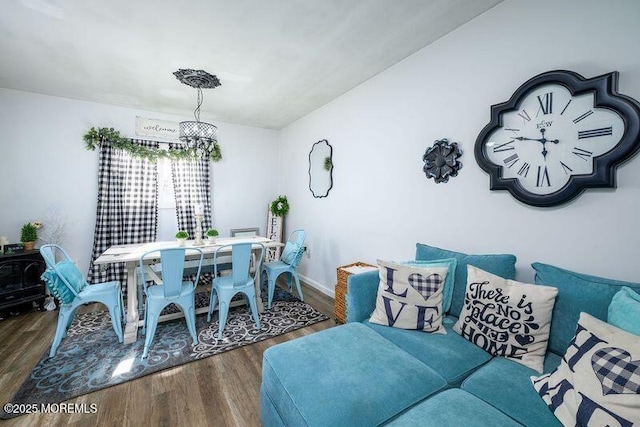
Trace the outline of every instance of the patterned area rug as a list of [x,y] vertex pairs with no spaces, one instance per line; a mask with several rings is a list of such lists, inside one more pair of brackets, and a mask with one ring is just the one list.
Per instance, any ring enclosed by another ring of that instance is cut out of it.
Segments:
[[[213,313],[211,323],[206,323],[206,314],[196,316],[196,327],[199,343],[194,347],[183,318],[162,323],[158,325],[147,359],[140,359],[144,345],[144,336],[140,334],[134,344],[126,345],[119,343],[112,328],[109,316],[104,312],[95,312],[77,315],[67,335],[60,345],[54,358],[48,359],[49,349],[10,401],[13,405],[34,403],[43,404],[56,403],[179,365],[208,357],[260,341],[326,320],[327,317],[285,291],[277,289],[271,310],[266,310],[260,315],[261,329],[256,329],[248,308],[244,306],[231,308],[222,340],[217,340],[218,326],[217,310]],[[196,306],[208,306],[209,299],[207,293],[198,293]],[[0,418],[6,419],[19,415],[7,413],[3,409]]]

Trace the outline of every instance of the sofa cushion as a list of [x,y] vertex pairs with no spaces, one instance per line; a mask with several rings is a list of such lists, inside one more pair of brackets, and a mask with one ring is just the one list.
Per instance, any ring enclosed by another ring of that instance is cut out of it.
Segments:
[[450,309],[455,279],[455,273],[457,265],[457,260],[454,258],[450,258],[446,259],[430,261],[411,260],[402,262],[401,264],[420,267],[430,267],[447,266],[447,275],[445,280],[442,301],[443,313],[447,313]]
[[445,388],[447,384],[443,378],[418,360],[362,324],[350,323],[306,336],[274,346],[266,350],[263,355],[262,385],[263,395],[270,400],[284,425],[309,426],[347,425],[354,426],[365,426],[378,425],[413,405]]
[[369,321],[378,324],[402,329],[417,330],[429,333],[445,333],[442,323],[442,300],[444,285],[448,270],[447,266],[435,267],[421,267],[411,266],[378,260],[379,272],[380,279],[377,293],[376,306]]
[[452,326],[455,321],[454,317],[446,317],[443,323],[447,331],[447,335],[437,334],[428,334],[416,331],[402,330],[378,325],[365,322],[364,324],[401,348],[441,375],[451,387],[457,387],[471,373],[490,360],[492,356],[452,331]]
[[501,412],[469,393],[460,389],[450,389],[439,393],[413,407],[385,425],[397,427],[405,426],[440,427],[457,427],[461,426],[470,427],[505,427],[521,425]]
[[464,297],[467,281],[467,265],[470,264],[489,272],[507,279],[515,279],[515,270],[516,256],[509,254],[469,255],[462,253],[438,248],[419,243],[416,246],[416,260],[424,260],[429,261],[450,258],[456,258],[457,262],[451,307],[448,313],[457,317],[460,315],[464,302]]
[[607,322],[610,324],[636,335],[640,335],[640,294],[625,286],[615,294],[608,309]]
[[549,408],[564,425],[602,426],[606,425],[627,426],[640,422],[640,341],[636,336],[595,318],[583,312],[580,317],[576,333],[559,367],[551,373],[532,379],[535,388]]
[[536,272],[535,277],[535,284],[553,286],[559,289],[553,312],[549,345],[549,350],[557,354],[562,355],[566,352],[568,344],[574,335],[579,317],[581,312],[585,312],[601,320],[606,321],[608,308],[613,297],[624,285],[639,292],[640,284],[614,280],[577,273],[550,265],[539,263],[533,263],[532,266]]
[[[475,372],[464,381],[461,388],[478,397],[524,425],[541,427],[552,426],[562,426],[547,407],[531,384],[530,377],[539,375],[534,370],[504,358],[495,358]],[[561,357],[552,353],[547,353],[544,366],[544,373],[552,371],[560,364]]]
[[529,367],[541,373],[548,341],[553,307],[557,292],[557,288],[522,283],[491,274],[469,264],[468,269],[468,281],[464,306],[459,319],[453,328],[455,332],[494,356],[505,357]]

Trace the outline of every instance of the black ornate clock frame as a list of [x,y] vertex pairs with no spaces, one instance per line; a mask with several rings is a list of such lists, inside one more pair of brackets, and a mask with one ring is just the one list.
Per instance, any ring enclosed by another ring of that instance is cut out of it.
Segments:
[[[618,165],[632,157],[640,148],[640,104],[634,99],[617,92],[619,72],[615,71],[587,80],[578,73],[564,70],[557,70],[540,74],[530,79],[517,89],[508,101],[491,107],[491,120],[483,129],[476,140],[474,152],[476,160],[480,167],[490,175],[490,190],[507,190],[518,200],[529,205],[540,207],[556,206],[572,200],[588,188],[616,188],[616,169]],[[553,193],[545,195],[535,194],[526,190],[516,178],[502,178],[502,168],[489,160],[483,149],[483,144],[487,137],[497,128],[502,127],[502,113],[516,110],[520,100],[538,87],[547,84],[558,84],[567,88],[573,96],[592,92],[594,96],[594,107],[611,109],[620,115],[624,123],[624,133],[618,144],[611,150],[593,159],[594,165],[592,174],[571,176],[565,186]]]

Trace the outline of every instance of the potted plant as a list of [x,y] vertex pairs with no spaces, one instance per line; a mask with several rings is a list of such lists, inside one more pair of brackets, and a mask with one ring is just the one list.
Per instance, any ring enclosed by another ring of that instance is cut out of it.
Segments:
[[205,234],[208,239],[210,244],[214,244],[215,242],[215,236],[216,238],[219,234],[219,233],[216,229],[212,228],[208,228]]
[[183,230],[181,230],[177,232],[175,236],[178,241],[180,246],[184,246],[185,242],[188,238],[189,236],[187,232]]
[[37,239],[37,230],[36,226],[32,223],[24,224],[21,230],[21,236],[20,240],[24,245],[25,250],[28,251],[33,250]]

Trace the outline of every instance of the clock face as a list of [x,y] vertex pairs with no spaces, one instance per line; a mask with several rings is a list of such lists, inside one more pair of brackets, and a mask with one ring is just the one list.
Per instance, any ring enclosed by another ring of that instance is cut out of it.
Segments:
[[587,80],[575,72],[559,70],[540,74],[519,87],[509,101],[491,107],[491,122],[480,132],[475,145],[475,157],[480,167],[489,173],[491,190],[508,190],[515,198],[529,205],[544,207],[553,206],[569,201],[588,188],[604,187],[615,188],[615,173],[617,165],[629,158],[640,149],[640,104],[631,98],[617,93],[618,72],[613,72]]
[[624,122],[620,115],[609,109],[595,107],[594,93],[588,93],[575,96],[564,86],[557,84],[549,84],[537,88],[528,93],[518,104],[516,110],[506,112],[501,115],[502,125],[489,134],[483,147],[486,158],[502,169],[502,178],[515,179],[528,192],[542,195],[554,193],[564,187],[572,176],[593,174],[594,168],[593,159],[614,149],[624,134]]

